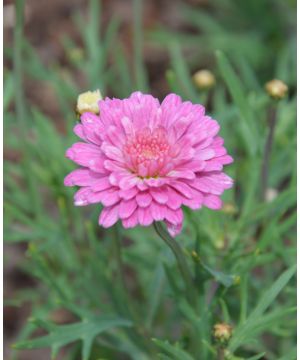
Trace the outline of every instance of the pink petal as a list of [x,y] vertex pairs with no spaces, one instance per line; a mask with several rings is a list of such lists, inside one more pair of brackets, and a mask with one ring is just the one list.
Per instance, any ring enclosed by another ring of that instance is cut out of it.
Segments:
[[99,174],[92,171],[88,169],[84,168],[85,169],[78,169],[73,171],[68,175],[65,177],[64,181],[64,185],[67,186],[76,186],[74,185],[81,186],[87,186],[95,184],[103,179],[102,175]]
[[174,181],[169,185],[172,187],[189,199],[192,198],[192,194],[191,190],[189,186],[183,182],[175,181]]
[[172,170],[171,172],[167,174],[167,176],[175,178],[193,179],[195,178],[195,173],[193,171],[189,170]]
[[137,207],[137,203],[135,199],[130,199],[132,200],[124,201],[124,200],[120,202],[119,215],[121,219],[125,219],[130,217],[133,213]]
[[120,198],[118,192],[119,194],[119,190],[117,189],[118,190],[113,189],[115,190],[111,190],[103,192],[103,194],[101,198],[101,201],[104,206],[111,206],[119,202]]
[[137,194],[136,198],[137,204],[141,207],[148,207],[150,204],[152,200],[152,196],[148,193],[150,192],[143,192],[138,194]]
[[131,199],[138,193],[138,189],[135,187],[133,187],[127,190],[120,190],[119,192],[119,196],[124,199],[127,200]]
[[182,196],[175,190],[169,187],[168,190],[168,201],[167,203],[168,207],[174,210],[178,209],[182,204]]
[[182,223],[178,224],[175,225],[167,221],[165,221],[166,225],[167,225],[167,229],[170,235],[173,237],[177,236],[182,230]]
[[149,207],[147,208],[138,208],[138,217],[139,223],[143,226],[148,226],[153,222],[153,218],[150,210]]
[[104,142],[101,147],[101,149],[107,157],[113,160],[116,160],[120,162],[123,160],[123,155],[122,151],[118,148],[114,146],[107,144],[109,143]]
[[218,210],[221,209],[222,205],[222,201],[221,200],[218,196],[212,195],[207,195],[203,197],[205,198],[204,199],[203,204],[207,207],[214,210]]
[[163,204],[167,203],[168,199],[168,195],[167,188],[163,187],[159,188],[152,188],[151,187],[150,192],[152,196],[158,203]]
[[181,208],[180,208],[176,210],[167,209],[165,219],[169,222],[175,225],[180,224],[183,222],[183,213]]
[[137,184],[139,179],[135,176],[133,175],[129,175],[125,177],[120,181],[119,185],[122,190],[128,190],[132,188]]
[[166,206],[159,204],[153,201],[150,206],[150,211],[152,216],[155,221],[160,221],[164,219],[166,211]]
[[103,209],[100,215],[99,220],[99,224],[106,228],[110,227],[115,224],[118,220],[119,205],[115,205],[117,206],[106,207]]
[[131,216],[127,218],[122,220],[122,225],[123,223],[124,228],[132,228],[138,225],[138,212],[136,209]]

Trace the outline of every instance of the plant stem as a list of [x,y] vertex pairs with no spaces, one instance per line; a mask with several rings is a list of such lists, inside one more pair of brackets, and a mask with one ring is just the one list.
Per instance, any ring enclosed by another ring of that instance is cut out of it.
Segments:
[[22,148],[23,158],[24,159],[22,165],[28,186],[31,200],[32,202],[36,217],[40,216],[42,212],[40,208],[40,203],[34,177],[31,172],[29,150],[26,143],[26,135],[27,131],[26,126],[26,114],[22,76],[23,72],[22,59],[23,30],[24,18],[24,10],[25,0],[16,0],[15,6],[16,8],[16,25],[14,31],[14,53],[13,57],[15,92],[15,100],[16,116],[18,123],[21,137],[20,144]]
[[133,50],[134,68],[135,82],[135,86],[141,91],[147,91],[148,87],[145,69],[143,59],[143,28],[142,24],[143,14],[143,0],[133,0],[133,16],[134,14],[133,21],[133,43],[134,45]]
[[267,139],[265,146],[264,155],[262,164],[261,175],[261,181],[262,185],[261,192],[261,196],[262,200],[264,200],[267,187],[268,183],[269,169],[269,160],[272,148],[274,133],[276,122],[276,108],[274,105],[270,107],[269,114],[269,131]]
[[169,246],[173,253],[177,261],[179,269],[182,275],[185,284],[187,296],[188,300],[192,306],[196,306],[196,295],[194,287],[194,283],[192,275],[189,269],[184,255],[181,248],[176,240],[175,240],[167,233],[159,222],[155,222],[154,227],[157,233],[165,243]]
[[217,357],[218,360],[224,360],[225,358],[224,350],[223,348],[219,348],[218,350]]
[[152,343],[148,339],[145,333],[145,329],[141,323],[138,315],[134,310],[134,309],[131,305],[129,294],[124,275],[124,266],[122,258],[121,247],[121,239],[120,230],[117,224],[114,228],[114,234],[113,238],[114,246],[114,252],[115,258],[117,265],[117,272],[118,280],[122,293],[122,298],[123,300],[121,305],[123,314],[126,316],[129,315],[135,325],[133,329],[129,331],[131,339],[137,344],[146,349],[152,354],[154,348]]
[[122,308],[125,315],[128,311],[129,312],[132,319],[136,321],[136,316],[134,315],[130,305],[128,293],[128,288],[127,288],[125,279],[124,274],[124,266],[121,253],[121,247],[120,230],[117,224],[114,228],[114,233],[112,237],[114,246],[114,254],[117,266],[117,274],[118,280],[123,296],[122,295],[124,301],[122,301]]

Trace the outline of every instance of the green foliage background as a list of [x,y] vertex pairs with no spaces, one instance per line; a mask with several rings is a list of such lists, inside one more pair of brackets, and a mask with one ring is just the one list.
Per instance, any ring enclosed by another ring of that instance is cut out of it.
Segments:
[[[196,30],[192,33],[171,32],[163,26],[144,33],[142,23],[142,0],[128,2],[134,14],[132,59],[127,58],[117,34],[122,19],[112,18],[107,28],[100,35],[101,19],[101,1],[91,0],[89,4],[89,20],[85,21],[83,14],[74,14],[74,22],[81,34],[84,45],[82,57],[69,56],[78,46],[69,38],[61,36],[71,68],[79,68],[87,79],[88,89],[100,88],[103,94],[110,92],[116,97],[125,97],[135,90],[150,92],[147,70],[143,61],[143,40],[168,49],[170,63],[166,76],[169,89],[194,102],[209,103],[210,114],[220,122],[227,149],[236,161],[226,170],[235,180],[235,187],[224,194],[225,209],[217,213],[206,209],[194,212],[185,209],[184,231],[177,239],[183,250],[195,280],[195,286],[199,303],[195,308],[187,301],[183,283],[173,254],[151,228],[137,228],[126,231],[119,226],[105,231],[97,225],[99,206],[75,208],[72,197],[75,190],[63,187],[63,177],[75,167],[64,157],[65,150],[75,139],[72,130],[76,120],[73,107],[78,94],[84,91],[56,66],[46,68],[22,32],[22,1],[17,1],[17,22],[13,48],[5,48],[5,56],[14,62],[14,70],[5,72],[4,99],[5,150],[22,154],[20,161],[5,161],[4,224],[5,241],[9,244],[24,243],[27,248],[21,268],[37,280],[37,287],[18,291],[6,304],[17,306],[30,300],[32,308],[31,318],[21,331],[13,356],[18,359],[18,350],[51,347],[53,358],[64,345],[73,343],[61,353],[64,359],[202,359],[245,359],[292,360],[296,358],[295,337],[295,270],[296,134],[295,1],[255,1],[213,0],[209,11],[196,9],[182,2],[182,14]],[[25,99],[22,80],[24,76],[45,82],[54,89],[65,120],[65,135],[58,131],[49,118]],[[270,201],[261,200],[261,167],[268,131],[268,116],[271,106],[276,108],[277,120],[269,166],[269,187],[278,190],[278,196]],[[207,65],[216,74],[217,84],[211,92],[198,91],[191,79],[192,72]],[[264,82],[277,77],[289,85],[289,95],[276,105],[264,92]],[[225,321],[233,326],[233,335],[224,351],[212,339],[213,324]],[[59,308],[72,315],[72,324],[55,324],[50,315]],[[44,329],[44,335],[37,335],[36,329]]]

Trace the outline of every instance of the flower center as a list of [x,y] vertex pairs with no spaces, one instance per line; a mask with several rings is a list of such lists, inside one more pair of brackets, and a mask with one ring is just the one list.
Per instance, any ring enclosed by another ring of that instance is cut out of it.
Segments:
[[159,171],[165,163],[165,162],[170,146],[167,140],[167,136],[166,131],[162,128],[157,128],[152,131],[148,128],[146,128],[129,137],[123,149],[125,157],[131,171],[142,177],[155,177],[159,175]]

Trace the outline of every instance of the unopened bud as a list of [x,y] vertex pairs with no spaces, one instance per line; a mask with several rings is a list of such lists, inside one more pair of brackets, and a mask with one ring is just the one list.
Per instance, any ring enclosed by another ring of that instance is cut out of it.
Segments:
[[80,94],[78,97],[76,110],[79,115],[83,114],[85,112],[91,112],[95,114],[99,114],[99,110],[98,101],[102,99],[101,95],[100,90],[95,90],[97,91],[90,91]]
[[285,97],[288,91],[288,87],[285,83],[280,80],[276,79],[273,79],[265,84],[265,88],[270,97],[277,100],[281,99]]
[[211,88],[215,85],[216,81],[214,74],[211,71],[207,70],[198,70],[193,76],[193,80],[197,87],[202,90],[206,90]]
[[265,198],[266,202],[272,202],[278,195],[278,191],[276,189],[272,188],[267,188],[265,194]]
[[201,261],[200,258],[200,257],[194,249],[191,253],[192,259],[197,263],[199,263]]
[[222,211],[226,214],[231,215],[235,215],[238,211],[237,207],[234,204],[230,203],[225,203],[223,206]]
[[217,323],[219,324],[215,324],[213,328],[213,336],[215,340],[218,344],[222,346],[226,346],[232,336],[232,328],[229,324],[223,323]]

